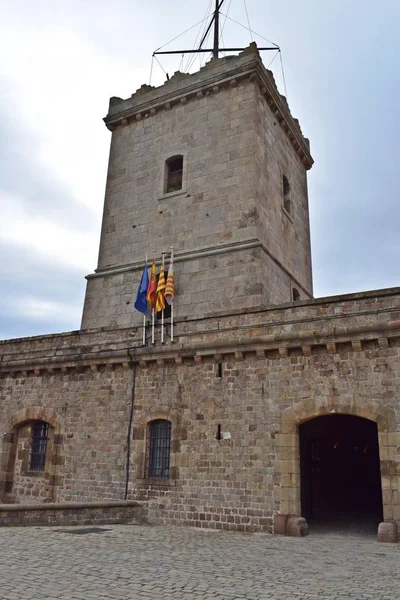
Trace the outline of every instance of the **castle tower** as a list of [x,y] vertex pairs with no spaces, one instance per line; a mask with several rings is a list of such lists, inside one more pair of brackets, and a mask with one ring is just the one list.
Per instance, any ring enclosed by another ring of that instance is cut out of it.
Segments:
[[204,317],[227,311],[248,310],[312,297],[312,282],[307,185],[307,171],[313,164],[307,139],[303,136],[297,120],[292,117],[285,98],[279,94],[271,72],[265,69],[254,43],[237,56],[214,59],[193,75],[177,73],[161,87],[143,86],[128,99],[112,98],[105,122],[112,134],[98,266],[94,274],[89,275],[81,328],[130,326],[141,324],[141,316],[132,308],[146,253],[151,257],[154,249],[157,257],[174,245],[176,280],[175,315],[177,319]]

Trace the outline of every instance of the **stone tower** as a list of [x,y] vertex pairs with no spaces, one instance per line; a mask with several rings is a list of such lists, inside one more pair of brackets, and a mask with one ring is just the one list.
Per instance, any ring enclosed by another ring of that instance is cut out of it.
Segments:
[[254,43],[237,56],[211,60],[207,65],[192,75],[177,73],[161,87],[143,86],[127,100],[112,97],[105,122],[112,136],[98,264],[95,274],[89,274],[81,329],[101,327],[121,327],[139,324],[141,316],[132,308],[146,252],[150,258],[154,249],[157,257],[174,245],[176,280],[175,315],[177,319],[200,318],[228,311],[253,309],[313,297],[307,187],[307,171],[313,164],[307,139],[303,137],[298,121],[292,117],[285,98],[279,94],[271,72],[265,69]]

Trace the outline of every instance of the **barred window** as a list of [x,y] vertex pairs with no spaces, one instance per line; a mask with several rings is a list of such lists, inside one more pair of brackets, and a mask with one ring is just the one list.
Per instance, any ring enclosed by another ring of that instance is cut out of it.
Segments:
[[32,426],[31,448],[29,470],[36,472],[43,472],[45,468],[45,463],[47,446],[49,429],[48,423],[41,421],[35,421]]
[[152,421],[148,424],[147,435],[147,474],[148,478],[153,478],[168,479],[170,474],[171,431],[171,422],[166,420],[159,419]]

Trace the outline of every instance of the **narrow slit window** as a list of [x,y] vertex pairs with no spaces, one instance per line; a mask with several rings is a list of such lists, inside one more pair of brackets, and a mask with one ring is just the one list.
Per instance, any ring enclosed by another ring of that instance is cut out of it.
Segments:
[[285,175],[283,175],[282,181],[283,201],[283,205],[285,210],[290,214],[291,212],[290,185],[289,182]]
[[166,186],[165,193],[171,193],[182,189],[183,173],[183,156],[179,155],[169,158],[166,162]]
[[35,472],[44,472],[45,468],[45,464],[49,429],[48,423],[41,421],[37,421],[33,423],[32,430],[30,462],[30,471]]
[[171,422],[166,420],[159,419],[152,421],[148,424],[147,457],[147,477],[151,478],[168,479],[170,475],[171,432]]
[[292,298],[293,302],[300,300],[300,295],[299,291],[295,288],[293,288],[292,291]]

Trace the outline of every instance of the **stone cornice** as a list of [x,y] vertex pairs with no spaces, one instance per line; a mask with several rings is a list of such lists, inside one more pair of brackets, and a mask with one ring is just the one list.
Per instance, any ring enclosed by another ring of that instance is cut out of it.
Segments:
[[[266,246],[266,245],[256,238],[254,238],[232,243],[222,244],[200,248],[184,252],[177,252],[174,256],[174,262],[178,263],[221,254],[225,255],[232,252],[251,249],[259,247],[276,263],[286,274],[310,299],[313,295],[302,284],[273,254]],[[143,267],[143,258],[139,261],[135,261],[129,264],[95,270],[95,272],[87,275],[85,279],[90,279],[117,275],[128,272],[142,271]],[[155,263],[161,264],[160,260]]]
[[221,87],[235,85],[239,81],[247,78],[257,83],[268,104],[286,133],[298,155],[306,168],[310,169],[313,163],[308,142],[303,136],[298,121],[292,117],[286,99],[278,92],[272,73],[265,68],[258,52],[255,43],[251,45],[236,57],[229,57],[210,62],[198,72],[192,75],[178,73],[162,86],[155,88],[144,86],[127,100],[116,98],[111,98],[109,112],[104,120],[107,127],[112,131],[118,126],[128,124],[130,120],[140,120],[154,115],[159,111],[168,110],[174,105],[180,104],[207,94],[219,92]]
[[[363,343],[373,342],[378,350],[384,350],[390,347],[391,340],[400,339],[400,320],[381,323],[369,323],[351,326],[332,326],[321,331],[308,329],[293,331],[285,331],[278,327],[278,332],[264,335],[252,336],[250,331],[247,335],[233,335],[231,339],[216,339],[213,334],[209,340],[174,344],[162,346],[139,346],[114,349],[102,349],[94,350],[81,348],[81,352],[69,355],[5,360],[0,363],[0,375],[21,376],[33,376],[54,375],[56,371],[64,376],[75,372],[112,370],[118,366],[131,369],[132,363],[137,363],[143,369],[150,364],[164,366],[168,361],[179,365],[189,360],[189,364],[199,364],[204,360],[219,362],[228,359],[234,361],[257,357],[258,359],[273,360],[287,358],[292,350],[301,350],[304,356],[311,356],[314,349],[323,348],[326,353],[332,354],[340,351],[341,344],[351,345],[353,352],[363,351]],[[203,335],[207,339],[207,331],[193,336]]]
[[[245,240],[244,241],[216,245],[203,248],[199,248],[192,250],[180,252],[175,252],[174,257],[174,263],[183,262],[209,256],[250,249],[260,247],[262,243],[256,238]],[[144,264],[142,257],[139,261],[133,261],[132,263],[119,266],[100,269],[96,269],[94,273],[87,275],[86,279],[96,278],[106,276],[115,275],[130,271],[142,271]],[[160,264],[160,259],[155,263]]]

